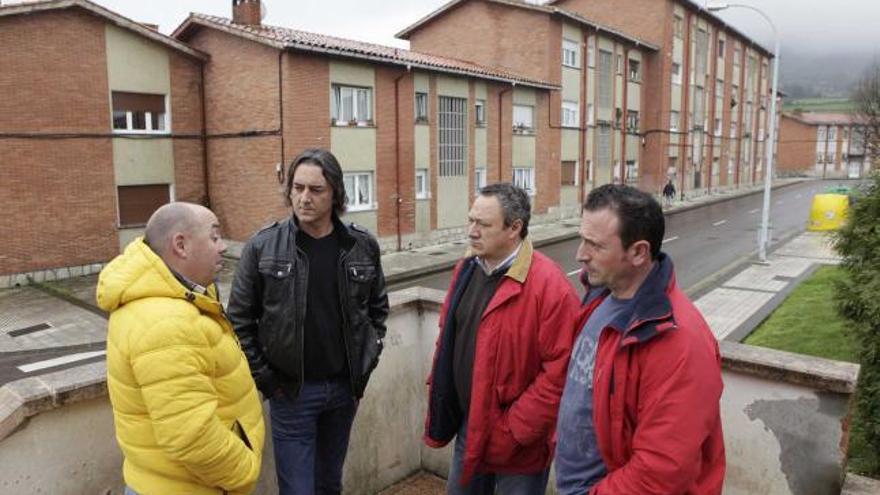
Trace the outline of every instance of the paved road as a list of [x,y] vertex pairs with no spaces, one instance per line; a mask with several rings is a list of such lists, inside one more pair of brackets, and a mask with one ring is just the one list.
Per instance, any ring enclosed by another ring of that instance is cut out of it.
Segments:
[[[713,277],[734,268],[756,253],[758,228],[760,221],[763,195],[759,193],[674,214],[667,219],[664,249],[675,262],[678,281],[685,290],[700,292],[704,281],[711,281]],[[771,199],[771,225],[772,229],[771,250],[774,244],[805,230],[813,195],[839,183],[838,181],[811,181],[774,190]],[[580,290],[577,274],[579,267],[574,258],[579,239],[567,241],[542,247],[540,251],[557,261],[569,276],[569,280]],[[447,271],[392,286],[392,290],[419,285],[444,290],[448,288],[451,272]]]

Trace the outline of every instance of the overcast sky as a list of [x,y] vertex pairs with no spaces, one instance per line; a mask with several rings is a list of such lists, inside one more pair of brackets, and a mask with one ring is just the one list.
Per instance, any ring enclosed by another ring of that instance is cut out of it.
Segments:
[[[777,26],[781,34],[783,60],[786,51],[813,52],[820,54],[848,51],[880,55],[880,0],[733,0],[737,2],[755,6],[766,12]],[[407,48],[408,43],[394,38],[395,33],[444,4],[447,0],[264,0],[268,11],[264,23]],[[168,34],[182,22],[191,11],[227,17],[231,17],[231,0],[92,0],[137,21],[159,24],[162,32]],[[718,15],[772,49],[772,37],[766,23],[756,14],[747,10],[732,8]],[[702,5],[708,0],[694,0]],[[4,4],[17,2],[4,0]]]

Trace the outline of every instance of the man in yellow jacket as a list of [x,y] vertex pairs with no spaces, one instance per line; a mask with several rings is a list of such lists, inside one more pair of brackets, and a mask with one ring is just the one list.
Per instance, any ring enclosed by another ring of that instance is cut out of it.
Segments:
[[156,210],[147,224],[144,238],[136,239],[100,273],[97,290],[97,304],[110,313],[107,347],[107,381],[119,445],[125,457],[123,471],[128,495],[251,493],[259,477],[265,431],[260,401],[247,363],[221,305],[213,281],[221,267],[225,243],[221,240],[217,218],[209,209],[189,203],[170,203]]

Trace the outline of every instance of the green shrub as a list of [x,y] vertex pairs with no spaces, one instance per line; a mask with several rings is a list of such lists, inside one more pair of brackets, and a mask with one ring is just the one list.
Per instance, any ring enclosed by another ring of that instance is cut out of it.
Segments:
[[857,396],[856,412],[859,431],[854,432],[858,442],[863,444],[862,458],[854,461],[853,468],[869,475],[880,475],[880,173],[875,172],[872,176],[870,187],[864,189],[850,208],[850,221],[835,237],[835,247],[843,258],[842,266],[848,275],[836,283],[835,299],[839,313],[851,323],[847,326],[854,337],[858,347],[861,367]]

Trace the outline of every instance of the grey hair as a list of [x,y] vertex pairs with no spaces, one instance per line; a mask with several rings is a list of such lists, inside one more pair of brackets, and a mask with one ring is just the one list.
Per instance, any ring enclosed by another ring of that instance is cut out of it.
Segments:
[[204,206],[185,202],[172,202],[162,206],[153,213],[147,223],[144,235],[144,240],[160,257],[164,256],[174,234],[182,232],[189,233],[193,232],[199,225],[198,212]]
[[515,185],[506,183],[496,183],[485,186],[479,190],[479,195],[489,197],[495,197],[498,201],[501,207],[504,217],[504,227],[510,227],[517,220],[522,220],[522,228],[519,235],[523,239],[527,237],[531,211],[530,199],[525,190]]

